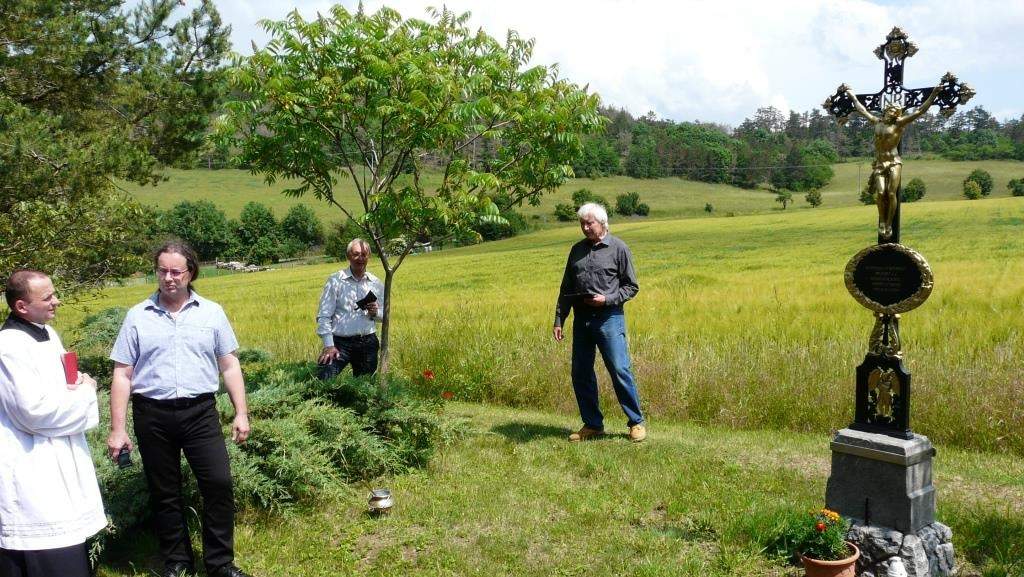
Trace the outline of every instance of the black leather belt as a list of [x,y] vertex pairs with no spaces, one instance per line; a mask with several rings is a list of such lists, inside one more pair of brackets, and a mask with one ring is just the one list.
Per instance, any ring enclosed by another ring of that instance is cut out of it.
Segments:
[[131,395],[133,402],[141,404],[165,408],[183,409],[191,407],[208,400],[214,400],[214,393],[205,393],[192,397],[186,397],[171,399],[155,399],[136,394]]

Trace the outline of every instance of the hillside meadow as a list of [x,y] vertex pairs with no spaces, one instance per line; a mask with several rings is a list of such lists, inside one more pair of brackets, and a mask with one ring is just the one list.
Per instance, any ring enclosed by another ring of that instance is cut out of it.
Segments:
[[[782,210],[774,195],[766,190],[746,190],[723,184],[711,184],[675,178],[643,179],[618,176],[596,179],[572,179],[555,192],[544,196],[539,206],[523,206],[520,210],[536,228],[546,228],[556,224],[553,214],[555,204],[571,202],[571,193],[586,187],[613,205],[617,195],[635,190],[651,208],[650,219],[708,217],[704,206],[709,203],[713,206],[713,216],[768,213]],[[325,223],[343,220],[337,209],[308,195],[302,198],[287,197],[279,192],[298,182],[282,180],[269,187],[260,177],[243,170],[187,170],[169,169],[166,174],[169,180],[156,186],[140,186],[130,183],[121,183],[122,188],[145,204],[167,209],[184,200],[211,200],[231,218],[237,218],[245,204],[254,200],[270,206],[278,218],[283,217],[291,206],[301,203],[308,204]],[[925,181],[928,190],[923,202],[962,199],[962,182],[973,169],[980,168],[991,173],[995,184],[992,197],[1010,196],[1006,186],[1010,178],[1024,178],[1024,163],[1013,161],[954,162],[943,160],[905,160],[904,180],[918,177]],[[859,194],[871,171],[869,160],[863,159],[834,165],[835,177],[822,191],[825,208],[859,205]],[[337,196],[353,208],[358,205],[351,179],[339,179]],[[794,203],[787,210],[810,210],[801,193],[794,193]],[[427,186],[436,186],[440,175],[428,172],[423,179]]]
[[[824,432],[847,425],[852,415],[854,369],[866,350],[873,315],[853,301],[843,285],[842,271],[850,256],[874,241],[875,207],[789,211],[741,217],[613,222],[612,231],[632,246],[642,290],[627,307],[630,344],[642,397],[654,428],[663,420],[688,420],[737,428]],[[923,253],[935,270],[935,289],[927,303],[902,317],[905,358],[913,374],[912,427],[941,444],[1024,455],[1024,326],[1019,319],[1024,302],[1024,198],[997,198],[988,200],[922,202],[904,207],[904,243]],[[576,227],[561,227],[498,242],[410,257],[398,273],[392,309],[395,370],[413,377],[430,368],[438,377],[422,386],[429,395],[452,390],[458,399],[551,410],[564,414],[567,427],[576,425],[576,409],[569,382],[569,342],[555,343],[550,334],[554,302],[569,245],[581,237]],[[342,265],[326,264],[197,280],[198,291],[224,305],[244,346],[265,349],[280,359],[311,359],[318,351],[313,318],[324,279]],[[110,288],[100,297],[62,310],[59,326],[69,331],[86,311],[139,302],[153,286]],[[600,370],[609,429],[626,425]]]

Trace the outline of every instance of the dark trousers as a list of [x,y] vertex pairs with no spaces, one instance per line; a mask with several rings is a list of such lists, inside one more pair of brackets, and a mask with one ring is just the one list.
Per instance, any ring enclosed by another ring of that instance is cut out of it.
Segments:
[[182,452],[196,478],[202,501],[202,534],[204,563],[209,573],[233,561],[234,504],[228,454],[213,396],[202,395],[201,400],[183,399],[168,401],[156,401],[133,394],[134,429],[150,493],[161,557],[166,565],[184,563],[194,566],[192,551],[182,499],[182,474],[180,461]]
[[0,549],[0,577],[90,577],[91,573],[85,543],[62,548],[25,551]]
[[351,364],[354,376],[371,375],[376,372],[378,363],[379,341],[376,334],[371,334],[360,336],[334,336],[334,344],[339,352],[338,358],[333,362],[319,366],[318,377],[322,380],[329,380],[334,378],[343,371],[346,365]]

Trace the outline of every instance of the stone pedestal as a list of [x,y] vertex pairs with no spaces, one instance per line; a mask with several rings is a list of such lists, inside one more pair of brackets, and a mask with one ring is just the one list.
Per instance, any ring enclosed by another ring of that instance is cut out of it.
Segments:
[[832,442],[832,468],[826,491],[826,506],[851,519],[853,524],[847,538],[861,548],[862,556],[858,563],[859,574],[863,577],[948,577],[955,574],[951,529],[935,521],[935,494],[932,482],[932,459],[936,451],[926,436],[914,435],[909,440],[878,433],[844,428],[836,434]]
[[902,533],[912,533],[934,522],[935,503],[934,488],[932,484],[932,460],[935,450],[927,437],[915,434],[911,439],[896,438],[884,434],[848,429],[838,431],[831,444],[832,454],[832,467],[826,490],[826,506],[844,516],[864,520],[867,524],[893,528]]

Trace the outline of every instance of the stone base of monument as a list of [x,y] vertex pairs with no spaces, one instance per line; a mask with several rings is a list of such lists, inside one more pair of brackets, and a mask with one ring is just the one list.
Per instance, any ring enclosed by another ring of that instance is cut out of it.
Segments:
[[826,506],[855,521],[850,538],[862,550],[862,558],[858,565],[864,577],[946,577],[954,574],[953,553],[950,528],[935,522],[935,493],[932,481],[932,459],[936,451],[927,437],[915,434],[910,438],[901,438],[877,432],[847,428],[837,432],[832,442],[832,468],[826,491]]
[[902,533],[893,529],[865,524],[861,519],[854,519],[846,539],[857,545],[861,552],[858,562],[858,576],[863,577],[952,577],[955,573],[954,554],[951,528],[937,522],[926,526],[913,533]]

